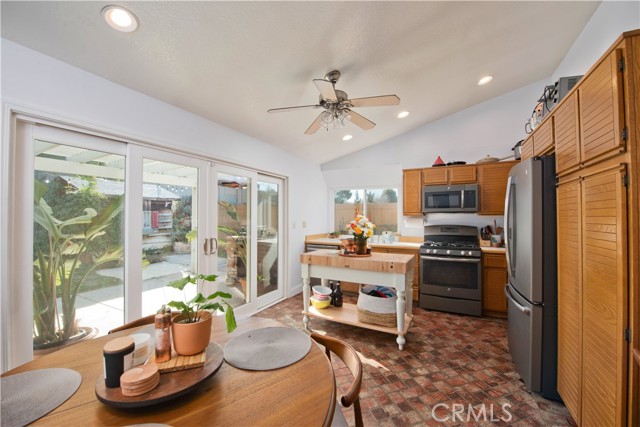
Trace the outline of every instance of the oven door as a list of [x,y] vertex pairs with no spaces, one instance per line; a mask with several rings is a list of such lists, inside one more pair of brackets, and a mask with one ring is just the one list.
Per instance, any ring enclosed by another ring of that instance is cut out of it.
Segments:
[[447,257],[429,256],[421,255],[421,282],[420,286],[422,294],[436,295],[444,297],[475,300],[481,300],[482,295],[481,282],[481,258],[465,258]]

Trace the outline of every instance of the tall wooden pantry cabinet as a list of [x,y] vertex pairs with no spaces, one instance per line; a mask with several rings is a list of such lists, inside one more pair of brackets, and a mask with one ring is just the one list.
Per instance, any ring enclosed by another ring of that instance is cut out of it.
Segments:
[[634,361],[633,350],[639,348],[639,231],[640,215],[638,207],[639,192],[638,167],[640,162],[638,113],[640,94],[640,30],[623,34],[588,72],[525,142],[527,155],[536,156],[550,151],[550,139],[556,155],[557,179],[558,262],[558,391],[577,424],[590,427],[619,426],[637,426],[640,422],[638,384],[638,364]]

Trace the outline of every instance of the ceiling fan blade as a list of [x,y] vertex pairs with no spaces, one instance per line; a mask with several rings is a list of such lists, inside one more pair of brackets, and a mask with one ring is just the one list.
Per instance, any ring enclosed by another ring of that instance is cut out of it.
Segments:
[[322,125],[322,112],[314,121],[305,132],[306,135],[311,135],[315,133],[319,130]]
[[349,103],[354,107],[364,107],[387,106],[398,105],[400,102],[400,98],[396,94],[392,95],[376,96],[371,97],[357,98],[349,100]]
[[268,113],[281,112],[292,111],[302,109],[306,109],[315,108],[313,109],[320,107],[320,105],[306,105],[302,106],[286,107],[280,108],[276,108],[267,110]]
[[368,119],[357,113],[351,110],[349,113],[351,117],[350,120],[351,122],[364,130],[369,130],[376,126],[376,124]]
[[314,79],[313,81],[316,86],[324,99],[329,101],[333,101],[337,100],[337,97],[333,83],[327,80],[321,79]]

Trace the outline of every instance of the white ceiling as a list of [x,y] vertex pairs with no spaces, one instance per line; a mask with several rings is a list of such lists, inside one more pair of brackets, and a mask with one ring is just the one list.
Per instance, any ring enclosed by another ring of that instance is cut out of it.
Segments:
[[[116,33],[102,19],[100,9],[113,2],[91,1],[1,1],[1,36],[143,93],[319,163],[325,162],[389,139],[453,113],[551,75],[598,6],[600,2],[363,2],[203,2],[117,1],[138,15],[140,26],[134,33]],[[322,129],[312,136],[303,133],[320,111],[311,109],[269,115],[266,109],[318,103],[318,91],[312,82],[334,68],[343,72],[337,87],[353,98],[396,93],[401,99],[400,106],[360,108],[356,111],[378,124],[367,132],[350,123],[343,129],[327,131]],[[496,76],[493,82],[480,88],[475,82],[486,73]],[[412,113],[403,120],[395,117],[403,109]],[[346,132],[355,135],[348,143],[340,140]]]

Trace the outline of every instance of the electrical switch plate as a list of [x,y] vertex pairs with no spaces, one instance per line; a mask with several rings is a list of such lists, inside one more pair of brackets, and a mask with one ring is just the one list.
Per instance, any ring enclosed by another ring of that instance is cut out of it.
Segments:
[[307,223],[308,222],[304,221],[302,223],[302,228],[307,228]]

